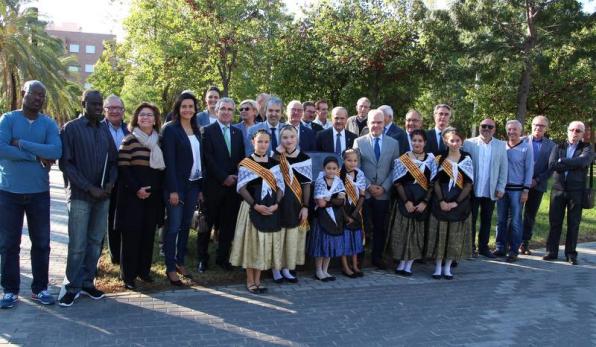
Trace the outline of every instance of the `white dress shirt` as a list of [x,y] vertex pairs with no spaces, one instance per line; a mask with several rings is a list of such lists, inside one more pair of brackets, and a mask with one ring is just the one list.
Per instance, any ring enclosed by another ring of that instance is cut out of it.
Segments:
[[347,148],[346,147],[346,142],[345,129],[341,129],[343,130],[340,132],[338,132],[334,127],[333,130],[333,144],[335,152],[336,153],[338,152],[337,149],[336,147],[335,149],[338,133],[340,134],[340,138],[341,150],[340,149],[339,153],[343,153]]
[[484,197],[491,198],[490,189],[490,173],[491,169],[492,149],[491,142],[492,144],[492,140],[488,143],[483,142],[485,141],[480,141],[479,147],[478,151],[479,155],[478,163],[474,163],[478,165],[478,176],[477,181],[474,185],[475,195],[477,197]]

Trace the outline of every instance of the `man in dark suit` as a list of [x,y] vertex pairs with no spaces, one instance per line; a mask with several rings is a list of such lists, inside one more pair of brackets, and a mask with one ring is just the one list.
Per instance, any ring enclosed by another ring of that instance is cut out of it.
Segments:
[[432,153],[436,155],[447,150],[446,146],[442,140],[442,131],[448,127],[450,122],[450,119],[452,111],[450,106],[446,104],[439,104],[435,106],[433,114],[435,127],[427,131],[427,141],[426,145],[425,152]]
[[405,131],[401,128],[394,124],[394,114],[393,110],[390,106],[386,105],[382,105],[377,108],[382,111],[384,115],[384,134],[395,139],[399,143],[400,139],[405,135]]
[[315,132],[303,124],[302,122],[304,110],[302,104],[298,100],[294,100],[287,104],[287,113],[289,121],[288,123],[296,128],[298,135],[298,140],[299,146],[302,151],[315,151]]
[[567,233],[565,245],[565,251],[566,259],[573,265],[578,265],[576,247],[582,213],[582,199],[586,183],[587,171],[593,160],[593,153],[590,142],[585,144],[582,140],[585,130],[585,125],[579,121],[572,121],[568,127],[568,138],[566,142],[556,146],[549,157],[549,168],[554,171],[549,213],[549,222],[550,228],[546,248],[547,252],[543,260],[556,260],[558,256],[559,244],[565,212],[567,209]]
[[397,138],[400,148],[400,155],[412,150],[410,134],[416,129],[422,129],[422,117],[418,111],[414,109],[410,109],[406,114],[405,119],[405,131]]
[[[239,209],[240,199],[236,191],[236,186],[238,170],[238,165],[245,156],[244,142],[242,132],[231,124],[235,108],[235,104],[232,99],[225,97],[219,100],[215,108],[217,122],[203,128],[203,146],[206,172],[205,193],[207,219],[210,231],[212,226],[217,225],[219,232],[216,264],[226,270],[232,269],[229,259],[230,246],[233,238],[237,214]],[[209,258],[208,252],[209,232],[198,234],[197,244],[199,265],[197,271],[202,272],[206,271]]]
[[[283,104],[282,100],[275,96],[271,96],[264,107],[265,121],[256,124],[248,130],[248,137],[251,138],[260,130],[264,130],[271,135],[270,151],[273,151],[280,143],[280,139],[279,134],[285,123],[279,122],[283,112],[282,110]],[[254,148],[248,148],[246,151],[248,156],[254,152]]]
[[545,133],[548,129],[549,121],[545,116],[536,116],[532,121],[532,134],[524,139],[530,146],[533,150],[534,168],[532,181],[527,200],[524,207],[522,244],[519,251],[520,254],[530,255],[529,244],[531,238],[536,216],[542,200],[543,195],[547,188],[547,182],[553,172],[549,168],[548,161],[551,153],[556,144],[553,141],[545,137]]
[[307,101],[302,104],[304,112],[302,119],[302,124],[313,131],[315,135],[320,131],[324,128],[319,124],[314,122],[316,114],[316,109],[315,104],[311,101]]
[[348,114],[346,109],[343,107],[335,107],[332,111],[332,120],[333,124],[331,128],[322,131],[317,134],[316,141],[316,150],[322,152],[336,153],[336,154],[341,155],[345,150],[353,147],[354,140],[357,138],[357,135],[345,129]]

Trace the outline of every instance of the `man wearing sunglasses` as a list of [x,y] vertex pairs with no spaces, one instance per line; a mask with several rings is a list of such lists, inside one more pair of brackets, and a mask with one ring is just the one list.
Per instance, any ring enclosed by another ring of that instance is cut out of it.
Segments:
[[[490,237],[491,223],[493,213],[496,201],[503,197],[507,181],[508,167],[508,161],[505,142],[497,139],[493,137],[496,129],[496,123],[491,119],[487,118],[480,122],[480,134],[478,137],[467,139],[464,143],[463,149],[471,155],[474,167],[474,197],[472,207],[472,226],[474,249],[474,255],[480,254],[489,258],[495,258],[495,255],[489,250],[488,243]],[[480,226],[479,231],[478,242],[476,245],[476,222],[480,211]]]
[[550,228],[547,243],[547,252],[543,260],[557,260],[559,244],[565,212],[567,209],[567,233],[565,245],[566,260],[573,265],[578,265],[576,247],[580,223],[582,216],[582,202],[583,192],[586,186],[587,171],[593,160],[593,152],[590,144],[582,141],[586,127],[581,121],[574,121],[569,124],[567,133],[568,139],[564,143],[557,145],[550,155],[549,162],[550,169],[554,171],[553,178],[554,179],[551,193],[549,215],[549,222]]

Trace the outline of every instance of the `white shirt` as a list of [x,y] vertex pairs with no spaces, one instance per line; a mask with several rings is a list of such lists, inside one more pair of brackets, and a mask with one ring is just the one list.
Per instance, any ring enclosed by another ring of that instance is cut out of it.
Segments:
[[491,198],[490,189],[490,177],[492,154],[492,140],[488,143],[483,142],[485,141],[480,141],[479,146],[479,156],[477,166],[478,164],[478,177],[474,185],[475,195],[477,197],[484,197]]
[[189,178],[190,181],[196,181],[202,177],[202,172],[200,156],[200,143],[195,135],[189,135],[188,137],[191,145],[193,156],[193,166],[192,166]]
[[333,144],[335,152],[336,153],[338,152],[336,146],[336,144],[338,133],[340,134],[340,140],[341,148],[339,152],[342,153],[343,153],[344,150],[346,150],[346,142],[345,129],[344,129],[340,132],[338,132],[334,127],[332,132],[333,134]]
[[323,123],[317,118],[311,123],[315,123],[320,125],[324,128],[322,129],[325,130],[331,127],[332,127],[332,125],[330,121],[326,120],[326,121],[327,122]]
[[[376,141],[376,137],[373,136],[371,132],[370,137],[370,141],[374,152],[375,143]],[[382,152],[383,136],[383,134],[382,134],[378,136],[379,140],[379,147],[381,152]]]

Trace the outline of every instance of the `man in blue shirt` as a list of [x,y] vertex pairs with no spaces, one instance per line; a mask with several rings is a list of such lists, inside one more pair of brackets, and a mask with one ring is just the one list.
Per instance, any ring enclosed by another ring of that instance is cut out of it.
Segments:
[[22,100],[22,108],[5,114],[0,117],[0,208],[3,218],[0,227],[1,283],[5,293],[0,303],[0,309],[13,308],[17,301],[20,288],[19,254],[24,215],[27,219],[29,236],[32,244],[31,261],[33,275],[32,288],[32,299],[46,305],[54,304],[55,299],[47,292],[50,248],[50,213],[49,170],[53,162],[61,157],[62,148],[57,125],[50,117],[41,113],[46,95],[46,87],[40,81],[27,81],[21,90]]

